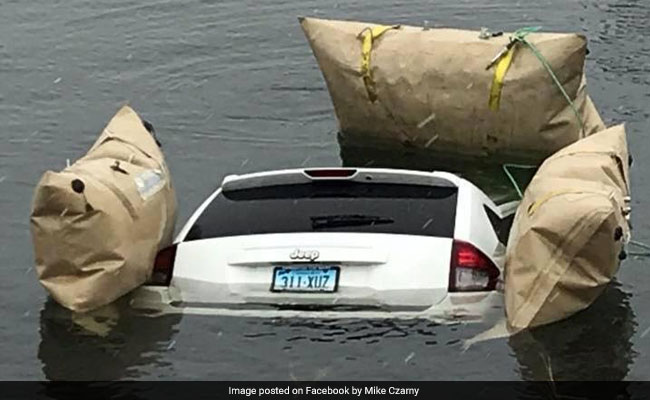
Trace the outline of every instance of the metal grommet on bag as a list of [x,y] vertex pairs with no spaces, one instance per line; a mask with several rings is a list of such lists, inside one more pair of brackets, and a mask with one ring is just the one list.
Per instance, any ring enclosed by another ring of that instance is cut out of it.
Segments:
[[623,236],[623,230],[620,226],[616,228],[614,232],[614,239],[615,241],[619,241]]
[[73,191],[80,194],[84,192],[85,188],[85,185],[83,181],[79,179],[74,179],[73,181],[72,179],[71,186]]

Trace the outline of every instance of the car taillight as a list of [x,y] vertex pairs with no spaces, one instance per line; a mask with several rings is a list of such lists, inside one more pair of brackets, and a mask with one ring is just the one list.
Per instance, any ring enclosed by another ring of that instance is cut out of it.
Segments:
[[152,273],[147,285],[158,286],[168,286],[171,282],[177,247],[177,246],[176,244],[160,250],[156,256]]
[[452,248],[452,253],[449,284],[449,292],[481,291],[494,290],[496,286],[498,278],[500,274],[499,270],[487,256],[474,246],[466,242],[454,240]]

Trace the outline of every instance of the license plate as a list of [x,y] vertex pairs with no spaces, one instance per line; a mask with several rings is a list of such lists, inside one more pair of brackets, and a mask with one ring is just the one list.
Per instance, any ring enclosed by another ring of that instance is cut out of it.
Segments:
[[340,270],[339,266],[320,266],[316,267],[276,267],[274,270],[271,291],[278,292],[336,292],[338,285],[338,281]]

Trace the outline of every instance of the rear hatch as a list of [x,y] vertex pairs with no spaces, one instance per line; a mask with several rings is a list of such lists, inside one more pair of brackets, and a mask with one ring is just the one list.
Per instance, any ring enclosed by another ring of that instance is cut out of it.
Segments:
[[307,182],[238,188],[220,193],[208,204],[177,248],[172,285],[179,289],[184,303],[191,304],[266,306],[287,307],[416,309],[429,307],[443,300],[448,291],[458,189],[455,185],[400,184],[340,179],[315,179]]

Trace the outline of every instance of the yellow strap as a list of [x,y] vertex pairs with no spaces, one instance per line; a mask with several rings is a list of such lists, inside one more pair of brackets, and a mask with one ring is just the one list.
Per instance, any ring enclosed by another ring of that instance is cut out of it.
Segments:
[[562,190],[552,191],[545,194],[541,197],[533,202],[528,208],[528,215],[531,216],[536,212],[539,207],[549,200],[559,195],[575,193],[576,194],[582,193],[585,191],[577,190],[566,189]]
[[492,111],[498,111],[500,106],[500,102],[503,84],[506,74],[511,64],[516,45],[513,45],[506,53],[506,54],[499,59],[496,67],[490,93],[489,106]]
[[374,82],[372,78],[371,67],[371,53],[374,40],[377,39],[387,31],[393,29],[399,28],[399,24],[392,26],[377,26],[373,28],[366,28],[359,33],[358,38],[362,41],[361,52],[361,75],[363,79],[369,98],[372,102],[376,101],[377,97],[374,86]]

